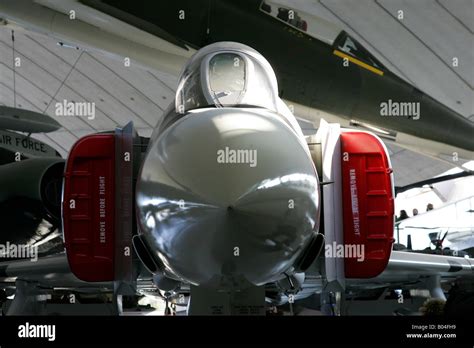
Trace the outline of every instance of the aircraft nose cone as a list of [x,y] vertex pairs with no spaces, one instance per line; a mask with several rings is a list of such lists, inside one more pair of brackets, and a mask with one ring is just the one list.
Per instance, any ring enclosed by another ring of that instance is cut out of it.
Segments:
[[193,284],[225,288],[243,287],[247,284],[261,285],[278,278],[293,265],[295,260],[310,240],[317,226],[319,217],[319,186],[316,172],[304,144],[287,124],[276,114],[258,109],[204,109],[184,116],[152,140],[141,171],[137,188],[137,201],[140,230],[149,245],[169,273]]

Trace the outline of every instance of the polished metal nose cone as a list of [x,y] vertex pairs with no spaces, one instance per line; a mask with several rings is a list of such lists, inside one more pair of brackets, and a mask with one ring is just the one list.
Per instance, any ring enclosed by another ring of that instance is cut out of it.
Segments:
[[196,285],[206,285],[223,288],[243,286],[247,284],[260,285],[279,278],[283,272],[291,268],[295,260],[313,236],[319,217],[319,186],[316,172],[302,142],[288,125],[274,113],[256,109],[207,109],[185,116],[153,139],[144,162],[137,187],[137,200],[140,230],[151,249],[170,274]]

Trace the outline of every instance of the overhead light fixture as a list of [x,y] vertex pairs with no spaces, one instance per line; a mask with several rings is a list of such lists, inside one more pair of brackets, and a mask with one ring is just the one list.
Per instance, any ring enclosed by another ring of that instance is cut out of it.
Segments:
[[81,49],[77,46],[76,46],[69,44],[59,41],[57,43],[58,46],[66,48],[70,48],[78,50]]
[[351,120],[350,122],[350,126],[357,128],[361,128],[375,132],[378,135],[389,138],[394,139],[395,139],[396,135],[396,132],[380,128],[367,123],[361,122],[355,120]]

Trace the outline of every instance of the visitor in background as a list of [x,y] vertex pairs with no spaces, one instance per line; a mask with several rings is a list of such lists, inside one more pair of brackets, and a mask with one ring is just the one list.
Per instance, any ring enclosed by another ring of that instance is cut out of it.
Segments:
[[412,212],[413,213],[413,217],[414,216],[418,215],[418,211],[415,207]]
[[426,211],[430,211],[434,209],[433,204],[429,203],[427,206]]
[[408,216],[406,211],[405,210],[401,210],[400,213],[399,218],[398,216],[397,221],[399,221],[409,218],[409,216]]

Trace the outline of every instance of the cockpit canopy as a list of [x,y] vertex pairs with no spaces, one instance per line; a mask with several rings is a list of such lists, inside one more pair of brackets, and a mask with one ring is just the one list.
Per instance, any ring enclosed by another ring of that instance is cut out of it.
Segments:
[[251,47],[239,43],[227,42],[218,42],[205,47],[195,54],[184,68],[179,79],[175,103],[176,113],[182,114],[194,109],[206,107],[214,107],[251,106],[265,108],[277,112],[278,108],[278,88],[275,73],[266,59]]

